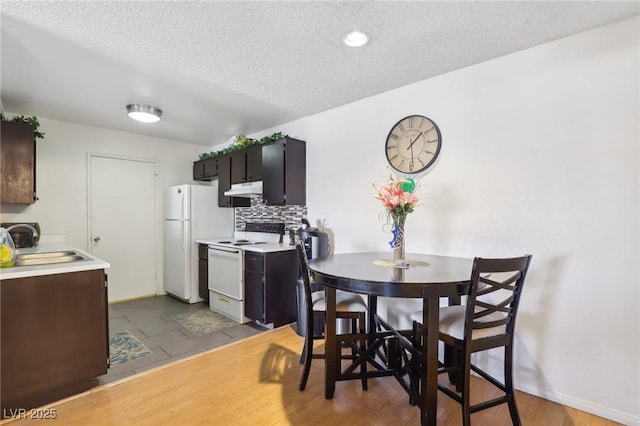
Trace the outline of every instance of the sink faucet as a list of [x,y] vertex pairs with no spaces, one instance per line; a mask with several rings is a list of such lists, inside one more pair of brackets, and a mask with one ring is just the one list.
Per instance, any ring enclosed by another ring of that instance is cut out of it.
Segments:
[[7,232],[8,232],[15,228],[20,227],[24,227],[30,229],[32,232],[32,236],[34,239],[38,237],[38,233],[36,229],[32,226],[27,224],[16,224],[6,228]]

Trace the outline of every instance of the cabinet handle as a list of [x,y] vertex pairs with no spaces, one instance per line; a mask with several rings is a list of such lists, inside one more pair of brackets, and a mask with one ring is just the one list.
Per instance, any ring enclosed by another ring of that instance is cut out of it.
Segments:
[[219,301],[223,302],[224,303],[229,303],[229,301],[221,297],[219,297]]

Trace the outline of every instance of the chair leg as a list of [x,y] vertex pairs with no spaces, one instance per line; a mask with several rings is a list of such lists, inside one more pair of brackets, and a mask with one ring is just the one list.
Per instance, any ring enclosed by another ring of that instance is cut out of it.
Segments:
[[455,347],[450,345],[444,344],[444,366],[449,367],[456,366],[456,369],[448,371],[449,382],[455,386],[457,392],[461,392],[463,387],[461,373],[462,367],[462,363],[461,359],[462,355],[460,350]]
[[[362,382],[362,389],[366,391],[368,388],[368,381],[366,377],[367,369],[367,361],[368,360],[364,359],[361,365],[361,372],[363,376],[361,380]],[[365,336],[366,333],[365,314],[363,313],[359,315],[358,322],[358,326],[359,326],[358,330],[361,335]],[[366,343],[367,341],[366,336],[360,342],[360,344],[363,349],[366,348]]]
[[310,371],[311,363],[313,359],[313,326],[307,328],[307,333],[306,333],[303,351],[304,361],[304,367],[303,372],[299,386],[299,391],[303,391],[305,389],[308,378]]
[[[411,390],[417,395],[419,393],[420,385],[419,370],[421,369],[416,366],[420,364],[416,364],[415,369],[411,371],[409,378],[409,382]],[[420,325],[415,319],[412,323],[412,342],[415,349],[421,350],[422,345],[421,344]],[[409,400],[409,404],[415,407],[416,403],[410,395]],[[413,356],[412,361],[413,363]]]
[[301,365],[303,364],[305,360],[306,350],[306,337],[305,340],[303,343],[303,347],[301,353],[300,359],[299,362]]
[[511,418],[514,426],[521,426],[521,421],[516,404],[513,383],[513,345],[510,344],[505,346],[504,371],[506,393],[508,398],[508,405]]
[[463,364],[460,364],[463,366],[462,370],[459,374],[463,375],[462,380],[462,387],[461,391],[462,405],[462,414],[463,426],[471,426],[470,415],[471,414],[470,407],[470,352],[466,349],[463,351],[461,351],[463,355]]

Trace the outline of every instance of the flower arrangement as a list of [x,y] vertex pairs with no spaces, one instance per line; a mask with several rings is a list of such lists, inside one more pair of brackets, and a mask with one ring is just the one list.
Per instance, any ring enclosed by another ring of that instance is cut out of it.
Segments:
[[414,211],[414,208],[420,204],[420,200],[415,193],[416,184],[412,178],[399,179],[390,174],[387,184],[376,188],[377,193],[374,197],[382,202],[388,216],[392,219],[395,226],[403,225],[408,214]]
[[[404,258],[404,226],[407,215],[415,210],[413,209],[421,203],[415,192],[416,184],[412,178],[407,178],[401,179],[394,176],[390,175],[386,184],[379,187],[374,186],[377,192],[374,197],[382,202],[385,209],[385,213],[387,221],[391,220],[393,224],[392,226],[393,238],[389,243],[394,250],[394,258]],[[395,249],[399,249],[397,254]]]

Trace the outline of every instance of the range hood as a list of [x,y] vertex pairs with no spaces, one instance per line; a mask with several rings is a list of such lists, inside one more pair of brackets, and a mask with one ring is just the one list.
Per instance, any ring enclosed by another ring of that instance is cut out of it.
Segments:
[[250,182],[237,184],[233,184],[230,189],[223,194],[226,196],[251,198],[256,197],[261,197],[263,193],[263,181],[256,181],[254,182]]

